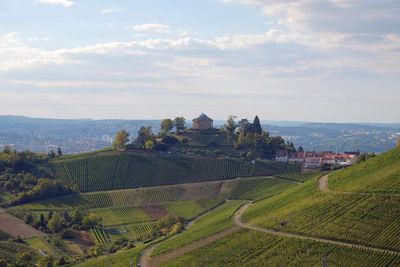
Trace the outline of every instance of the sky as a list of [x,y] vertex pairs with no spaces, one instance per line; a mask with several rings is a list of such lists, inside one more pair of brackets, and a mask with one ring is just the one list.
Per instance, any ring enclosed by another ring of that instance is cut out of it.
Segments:
[[182,0],[123,1],[87,0],[0,0],[0,115],[19,115],[54,118],[133,119],[159,119],[181,115],[191,119],[203,112],[215,119],[225,119],[230,113],[242,118],[251,118],[258,114],[261,120],[316,121],[329,122],[400,122],[400,0],[204,0],[200,1]]

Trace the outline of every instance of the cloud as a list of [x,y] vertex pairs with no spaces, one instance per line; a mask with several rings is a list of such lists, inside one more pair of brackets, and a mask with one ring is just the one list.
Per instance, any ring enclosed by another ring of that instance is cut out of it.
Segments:
[[170,31],[170,27],[168,25],[160,24],[142,24],[138,25],[133,25],[132,28],[133,30],[141,32],[152,32],[163,33],[167,33]]
[[123,10],[120,8],[105,8],[100,11],[102,12],[100,13],[105,14],[119,13]]
[[76,4],[74,1],[70,0],[38,0],[39,3],[53,5],[60,5],[66,7],[70,7]]

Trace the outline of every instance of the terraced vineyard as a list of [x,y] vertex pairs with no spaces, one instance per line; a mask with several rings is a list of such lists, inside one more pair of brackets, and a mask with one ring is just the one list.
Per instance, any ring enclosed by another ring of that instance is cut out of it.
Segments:
[[203,182],[241,177],[260,176],[268,176],[281,173],[300,172],[300,165],[268,161],[256,161],[254,165],[241,159],[193,157],[174,155],[162,155],[147,153],[134,153],[126,152],[122,153],[112,152],[103,152],[73,157],[60,158],[52,161],[50,166],[55,176],[64,180],[72,186],[76,186],[81,192],[85,192],[106,190],[143,187],[162,185],[169,185],[181,183]]
[[[393,250],[400,251],[400,204],[400,195],[392,193],[378,194],[352,193],[343,193],[321,192],[316,185],[316,179],[312,179],[307,182],[273,197],[261,201],[251,206],[243,215],[244,221],[264,227],[311,236],[343,241]],[[341,177],[349,172],[352,172],[352,168],[336,172],[333,177]],[[392,192],[396,190],[396,184],[392,183]],[[365,174],[369,176],[369,169],[365,168]],[[360,178],[363,173],[357,173]],[[366,163],[372,165],[374,161]],[[358,171],[359,166],[353,168]]]
[[291,238],[277,237],[254,231],[246,230],[232,234],[207,246],[189,253],[161,266],[250,266],[322,266],[324,262],[329,266],[400,266],[400,256],[386,253],[382,253],[364,249],[352,248],[312,241],[295,239]]

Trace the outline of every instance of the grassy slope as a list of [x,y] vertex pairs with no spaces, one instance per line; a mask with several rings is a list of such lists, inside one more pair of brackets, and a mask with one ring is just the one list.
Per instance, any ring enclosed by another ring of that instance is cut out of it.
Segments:
[[140,252],[143,248],[142,246],[131,249],[127,250],[126,250],[110,255],[100,257],[96,259],[91,259],[85,262],[75,265],[73,266],[78,267],[110,267],[108,266],[117,267],[125,267],[130,266],[131,261],[134,264],[131,266],[135,266],[138,257]]
[[321,266],[323,257],[326,256],[327,263],[331,266],[398,266],[400,263],[400,256],[395,256],[358,249],[343,247],[317,242],[272,236],[267,234],[248,230],[242,230],[242,231],[232,234],[207,246],[191,252],[163,265],[171,267],[176,266],[250,266]]
[[221,231],[233,225],[232,214],[245,202],[240,200],[233,200],[225,203],[217,208],[213,210],[203,217],[196,221],[190,229],[184,232],[175,238],[170,239],[162,243],[154,250],[153,255],[157,255],[162,254],[208,236]]
[[[244,220],[264,227],[271,228],[313,236],[340,240],[385,248],[400,251],[400,219],[398,215],[400,211],[400,195],[390,194],[381,195],[322,193],[317,187],[316,177],[303,184],[288,190],[281,194],[259,202],[251,206],[243,215]],[[361,166],[354,167],[341,171],[334,175],[352,172]],[[347,179],[344,183],[347,189],[354,188],[354,183]],[[377,178],[366,178],[366,184],[373,180],[377,182]],[[376,161],[380,162],[384,169],[385,163],[378,157]],[[360,172],[356,179],[361,183],[362,176]],[[379,176],[379,170],[375,170],[374,175]],[[370,172],[367,168],[365,174],[369,177]],[[366,163],[372,165],[375,161]],[[381,181],[386,182],[384,176]],[[392,183],[394,187],[397,183]],[[393,164],[389,161],[388,165]]]
[[375,192],[394,193],[400,193],[400,148],[397,148],[374,158],[338,172],[331,174],[329,178],[329,186],[332,190],[345,191]]

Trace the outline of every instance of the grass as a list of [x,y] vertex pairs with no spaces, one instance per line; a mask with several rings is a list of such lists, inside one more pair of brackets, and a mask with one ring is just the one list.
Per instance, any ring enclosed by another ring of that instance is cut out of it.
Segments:
[[270,197],[278,194],[284,191],[289,188],[296,186],[296,183],[288,181],[272,178],[267,178],[264,182],[251,190],[244,193],[237,197],[238,199],[257,200]]
[[176,216],[180,216],[186,219],[190,219],[203,212],[204,210],[197,202],[193,201],[179,201],[181,202],[176,202],[168,203],[164,204],[164,207],[172,214]]
[[132,263],[132,266],[135,266],[139,255],[141,250],[143,249],[143,246],[139,246],[134,248],[126,250],[121,251],[114,254],[107,255],[99,257],[95,259],[91,259],[86,261],[85,262],[74,265],[76,267],[110,267],[108,266],[117,267],[124,267],[131,266],[130,264]]
[[214,242],[209,245],[189,253],[163,265],[168,267],[179,266],[190,266],[194,267],[213,266],[247,266],[251,267],[256,266],[321,266],[325,260],[329,266],[398,266],[400,263],[400,256],[395,256],[388,254],[361,249],[351,248],[311,241],[280,237],[277,237],[263,233],[247,230],[241,230],[222,239]]
[[191,228],[181,234],[162,243],[153,251],[153,256],[163,254],[193,242],[199,240],[208,236],[219,232],[233,225],[232,217],[234,213],[245,201],[239,200],[233,200],[227,202],[206,214],[205,216],[199,219],[195,222]]

